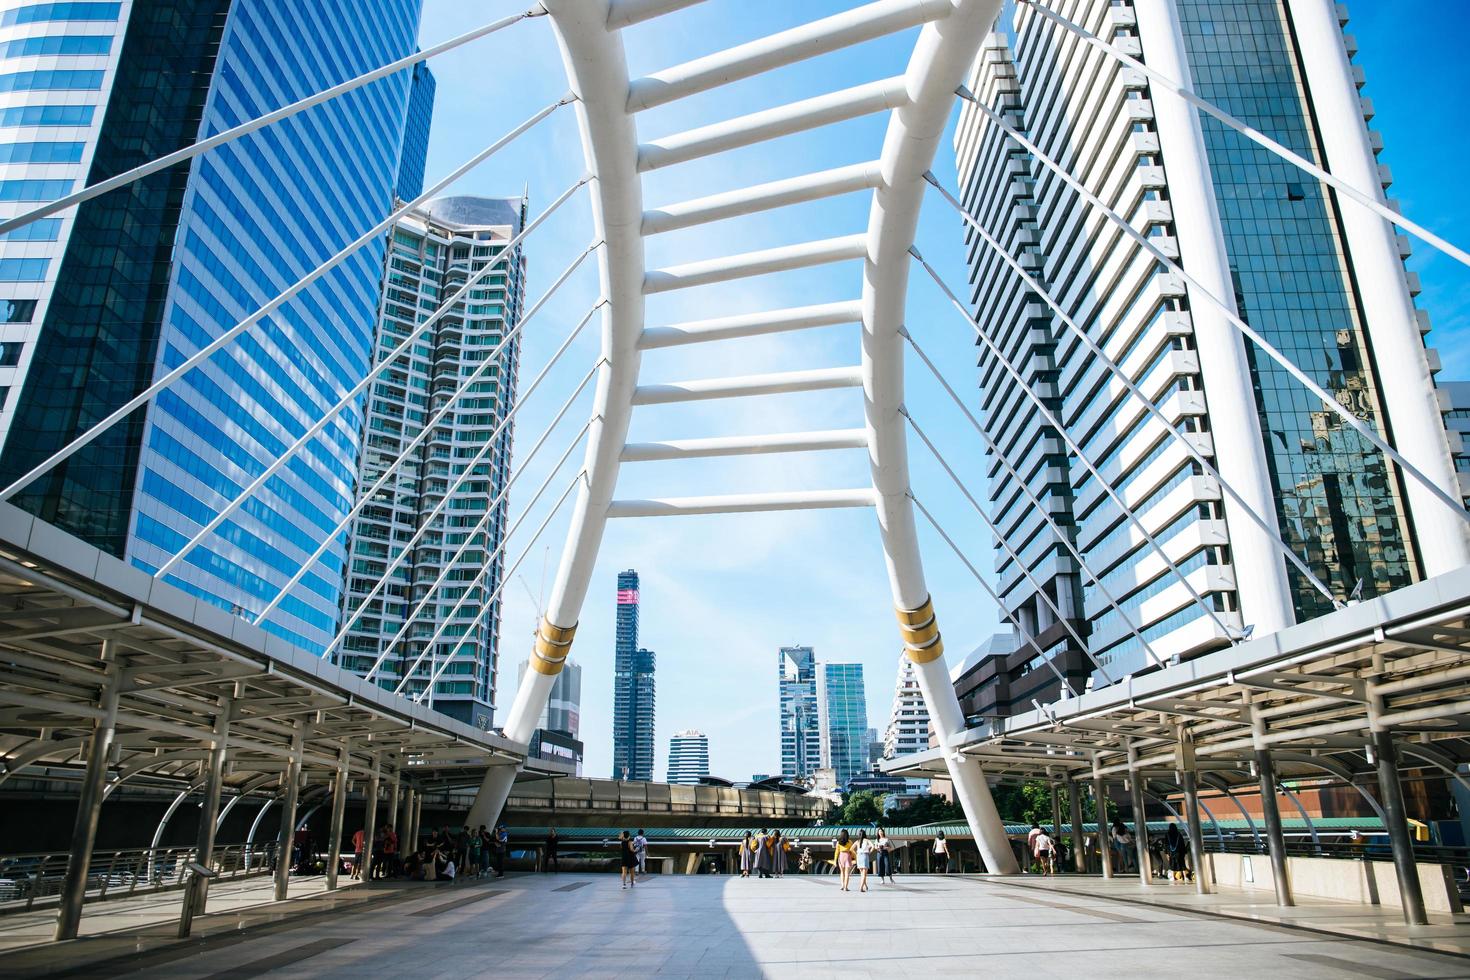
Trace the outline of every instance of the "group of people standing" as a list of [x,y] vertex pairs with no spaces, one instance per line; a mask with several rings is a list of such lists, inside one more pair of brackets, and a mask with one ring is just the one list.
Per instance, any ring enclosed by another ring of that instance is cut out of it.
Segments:
[[633,836],[627,830],[621,831],[619,839],[620,861],[620,877],[621,887],[625,889],[635,887],[640,876],[647,877],[646,867],[648,843],[644,830],[640,827]]
[[[1177,824],[1170,822],[1164,835],[1148,835],[1146,846],[1151,858],[1152,872],[1155,877],[1167,877],[1181,881],[1194,881],[1195,870],[1191,866],[1190,844],[1187,835],[1180,830]],[[1138,871],[1136,839],[1121,820],[1113,819],[1110,836],[1114,855],[1114,869],[1125,873]]]
[[879,883],[886,879],[893,884],[894,847],[883,828],[878,826],[873,837],[869,837],[867,830],[860,830],[854,839],[845,828],[840,832],[833,845],[842,891],[849,891],[852,874],[855,869],[859,876],[859,892],[866,892],[869,874],[876,873]]
[[788,867],[792,844],[789,838],[783,837],[779,829],[768,832],[764,827],[756,834],[746,831],[739,850],[740,877],[747,878],[754,872],[758,878],[783,877]]

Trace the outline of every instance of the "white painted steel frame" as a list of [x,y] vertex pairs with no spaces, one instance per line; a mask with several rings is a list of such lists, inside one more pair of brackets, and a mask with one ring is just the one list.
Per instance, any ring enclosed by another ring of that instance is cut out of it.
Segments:
[[[929,602],[910,497],[906,435],[901,414],[904,392],[902,338],[910,265],[907,254],[914,242],[925,191],[924,175],[931,167],[942,138],[959,84],[999,12],[1000,0],[956,0],[947,17],[924,26],[907,70],[908,103],[892,112],[880,160],[883,182],[874,192],[868,231],[868,256],[864,266],[862,363],[865,377],[864,400],[878,520],[895,606],[902,611],[923,609]],[[979,762],[957,753],[946,756],[947,769],[988,872],[1010,874],[1020,872]],[[964,718],[942,652],[935,658],[915,663],[915,672],[935,730],[943,745],[964,729]]]

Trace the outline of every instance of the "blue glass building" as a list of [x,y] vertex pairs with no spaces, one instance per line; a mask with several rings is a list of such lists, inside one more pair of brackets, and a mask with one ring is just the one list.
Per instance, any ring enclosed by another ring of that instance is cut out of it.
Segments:
[[819,663],[817,667],[817,696],[821,742],[821,767],[834,769],[837,786],[842,788],[855,775],[865,772],[867,768],[867,737],[868,727],[863,667],[861,663]]
[[[397,183],[411,81],[405,71],[79,207],[50,293],[0,465],[7,479],[26,470],[319,265],[389,213]],[[152,404],[25,490],[15,502],[149,571],[155,571],[339,399],[369,368],[384,242],[371,243],[281,311],[167,390]],[[96,19],[111,14],[116,43],[102,73],[112,76],[94,149],[63,188],[100,180],[413,52],[422,0],[292,2],[288,0],[136,0],[130,5],[91,3],[17,4],[0,14],[0,25],[27,25],[0,35],[0,42],[46,36],[39,46],[63,45],[71,34],[97,34]],[[354,493],[362,412],[360,403],[348,408],[168,578],[209,602],[250,615],[265,606],[345,515]],[[336,625],[346,546],[338,539],[265,625],[308,649],[323,649]],[[62,111],[85,102],[55,91],[25,111]]]
[[399,161],[399,170],[396,189],[397,196],[405,201],[412,200],[422,193],[425,166],[436,87],[436,81],[427,63],[421,62],[414,66]]
[[613,778],[647,781],[653,779],[655,722],[655,653],[638,646],[638,634],[640,593],[638,573],[634,569],[619,573],[617,581],[614,691]]
[[778,654],[778,682],[781,734],[781,776],[789,780],[810,776],[820,763],[821,739],[816,691],[816,662],[813,648],[809,646],[781,647]]

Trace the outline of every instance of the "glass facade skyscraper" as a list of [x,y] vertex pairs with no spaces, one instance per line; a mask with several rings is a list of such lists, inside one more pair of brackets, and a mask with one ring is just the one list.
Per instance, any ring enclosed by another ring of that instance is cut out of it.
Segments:
[[781,776],[788,780],[807,777],[821,764],[821,737],[816,692],[816,662],[813,648],[804,646],[781,647],[778,654],[778,682],[781,737]]
[[863,668],[861,663],[824,663],[818,663],[816,697],[818,701],[821,760],[822,767],[834,770],[837,786],[842,787],[855,775],[865,772],[867,768],[867,738],[868,726]]
[[[410,80],[403,72],[92,201],[58,226],[58,250],[43,290],[0,297],[38,300],[17,366],[24,377],[0,465],[6,480],[19,475],[330,257],[389,212],[397,177]],[[46,164],[43,189],[28,175],[12,200],[42,200],[108,177],[412,52],[422,0],[391,0],[368,7],[346,0],[295,3],[288,0],[134,0],[120,3],[4,4],[2,42],[49,36],[63,53],[78,44],[97,51],[103,42],[64,39],[112,33],[107,55],[31,54],[16,66],[51,74],[47,84],[0,96],[0,120],[17,120],[14,139],[82,142],[79,164]],[[153,573],[364,375],[370,362],[383,244],[375,242],[103,437],[26,489],[14,502]],[[265,606],[344,515],[352,500],[362,422],[361,405],[352,405],[169,575],[169,581],[212,603],[248,615]],[[346,546],[339,537],[265,626],[307,649],[322,650],[337,622]],[[90,113],[95,131],[54,121]]]
[[396,191],[398,197],[405,201],[411,201],[422,193],[427,153],[436,88],[436,81],[427,62],[419,62],[413,68],[399,163]]
[[636,569],[619,572],[617,581],[614,691],[613,778],[648,782],[653,779],[655,747],[655,653],[638,646],[640,582]]
[[[1051,308],[976,235],[965,232],[976,318],[1066,430],[1057,433],[988,345],[979,350],[982,419],[989,439],[990,511],[999,535],[1017,554],[996,553],[1001,595],[1036,643],[999,657],[990,674],[1007,702],[1029,706],[1035,688],[1056,687],[1041,659],[1048,654],[1073,681],[1087,679],[1091,663],[1058,626],[1058,609],[1115,679],[1152,665],[1144,643],[1161,659],[1192,655],[1229,642],[1223,630],[1320,616],[1331,604],[1275,547],[1256,547],[1265,536],[1168,430],[1174,428],[1238,490],[1256,480],[1286,544],[1341,599],[1382,594],[1423,574],[1403,489],[1378,452],[1247,340],[1238,371],[1205,353],[1242,343],[1214,304],[1165,268],[974,107],[964,107],[954,141],[964,205],[1164,414],[1166,424],[1151,416]],[[1367,261],[1353,255],[1334,195],[1291,165],[1206,115],[1174,114],[1146,79],[1021,4],[1009,6],[966,81],[975,95],[1196,277],[1220,268],[1220,297],[1343,405],[1385,437],[1388,382],[1381,376],[1360,280]],[[1363,118],[1320,120],[1310,73],[1284,0],[1175,0],[1167,4],[1106,0],[1058,0],[1056,12],[1152,66],[1178,55],[1199,94],[1303,156],[1327,165],[1322,126],[1363,127]],[[1104,486],[1116,493],[1158,543],[1164,559]],[[1182,202],[1203,188],[1203,217]],[[1267,595],[1290,595],[1281,613],[1268,608]],[[1067,545],[1077,548],[1098,580],[1083,572]],[[1216,245],[1209,210],[1217,211],[1223,241]],[[1373,275],[1405,278],[1400,262]],[[1340,30],[1317,44],[1345,44]],[[1187,153],[1202,138],[1202,159]]]
[[[504,339],[521,318],[527,262],[519,247],[508,257],[503,251],[524,225],[526,202],[521,198],[446,197],[433,200],[409,213],[394,227],[382,275],[383,290],[375,358],[381,362],[402,344],[425,319],[472,276],[493,262],[496,267],[373,383],[365,415],[358,494],[364,494],[393,471],[355,519],[349,535],[350,564],[343,595],[343,623],[351,626],[336,659],[343,666],[363,673],[384,657],[373,678],[382,686],[417,696],[437,677],[424,699],[437,709],[485,730],[493,723],[496,690],[509,476],[514,425],[506,420],[516,401],[521,338]],[[427,435],[428,419],[443,412]]]

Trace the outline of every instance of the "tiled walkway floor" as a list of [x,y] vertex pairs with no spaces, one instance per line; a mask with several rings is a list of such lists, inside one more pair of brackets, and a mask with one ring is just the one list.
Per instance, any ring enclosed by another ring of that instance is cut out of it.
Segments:
[[1094,895],[1046,891],[1047,883],[989,881],[971,877],[913,877],[860,894],[839,892],[835,878],[794,876],[770,881],[715,877],[656,876],[625,892],[611,875],[521,875],[449,886],[360,887],[271,907],[269,920],[234,911],[210,916],[201,937],[182,944],[167,941],[168,928],[130,929],[121,935],[0,953],[0,973],[9,978],[45,975],[249,978],[267,974],[282,977],[398,978],[625,976],[845,977],[957,975],[1041,978],[1229,977],[1377,978],[1470,976],[1470,959],[1324,936],[1276,925],[1186,913]]

